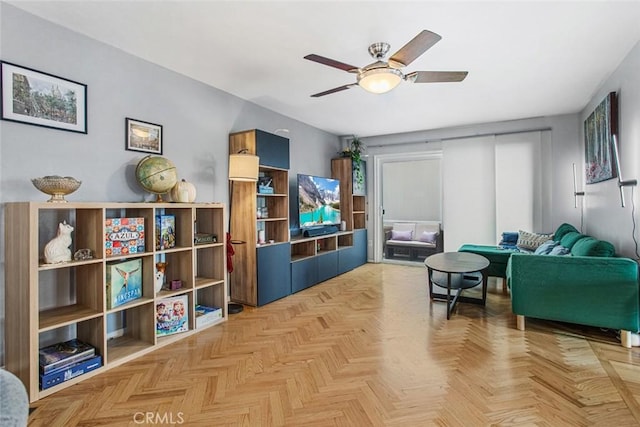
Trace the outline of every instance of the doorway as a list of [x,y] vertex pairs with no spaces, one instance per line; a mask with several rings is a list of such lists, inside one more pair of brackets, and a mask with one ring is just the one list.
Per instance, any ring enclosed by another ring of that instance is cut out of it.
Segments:
[[390,236],[393,224],[419,222],[442,222],[442,151],[437,151],[391,154],[383,154],[374,156],[374,183],[373,206],[375,206],[374,219],[373,262],[416,263],[409,251],[395,250],[391,253],[385,250],[385,242]]

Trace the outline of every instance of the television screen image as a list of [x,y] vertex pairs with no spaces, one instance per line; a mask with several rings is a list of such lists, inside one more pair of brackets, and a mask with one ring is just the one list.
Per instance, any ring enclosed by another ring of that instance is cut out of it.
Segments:
[[339,225],[341,221],[340,214],[340,181],[336,179],[300,174],[298,174],[298,197],[299,219],[300,228],[307,228],[322,225]]

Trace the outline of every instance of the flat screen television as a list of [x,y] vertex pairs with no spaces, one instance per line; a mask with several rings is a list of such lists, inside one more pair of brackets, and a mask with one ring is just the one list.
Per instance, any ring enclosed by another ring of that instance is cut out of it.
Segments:
[[340,212],[340,181],[336,179],[302,174],[297,174],[298,188],[298,207],[300,228],[304,229],[324,225],[339,225],[341,221]]

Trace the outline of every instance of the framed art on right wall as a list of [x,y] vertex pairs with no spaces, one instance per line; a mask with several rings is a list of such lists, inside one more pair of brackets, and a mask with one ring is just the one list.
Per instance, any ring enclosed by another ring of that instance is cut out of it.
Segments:
[[615,163],[613,145],[613,135],[618,133],[618,114],[617,97],[616,92],[610,92],[588,117],[584,123],[585,147],[585,161],[586,183],[591,184],[614,178],[618,175],[615,167]]

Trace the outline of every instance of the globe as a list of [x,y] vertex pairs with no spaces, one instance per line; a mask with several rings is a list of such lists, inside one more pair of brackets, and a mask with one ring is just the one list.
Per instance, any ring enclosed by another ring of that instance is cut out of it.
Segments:
[[156,202],[162,202],[162,195],[170,191],[177,184],[177,173],[175,165],[169,160],[163,157],[157,156],[145,156],[138,164],[136,168],[136,178],[139,184],[144,190],[157,195]]

